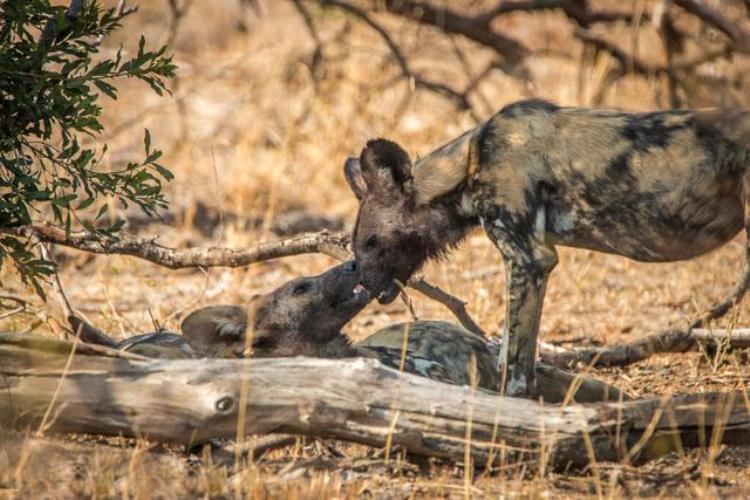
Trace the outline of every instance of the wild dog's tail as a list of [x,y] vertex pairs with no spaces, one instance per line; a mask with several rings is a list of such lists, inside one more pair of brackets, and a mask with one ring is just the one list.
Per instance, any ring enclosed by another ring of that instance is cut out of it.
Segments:
[[71,314],[67,319],[73,330],[74,334],[78,336],[83,342],[111,347],[115,347],[117,342],[100,330],[83,319]]

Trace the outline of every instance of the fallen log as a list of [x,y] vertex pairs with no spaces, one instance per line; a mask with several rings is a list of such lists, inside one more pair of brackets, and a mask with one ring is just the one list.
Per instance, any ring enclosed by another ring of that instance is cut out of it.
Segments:
[[290,433],[345,440],[380,447],[398,446],[413,454],[438,457],[485,466],[518,460],[540,460],[554,467],[583,466],[593,461],[645,458],[650,459],[675,449],[728,442],[750,444],[750,405],[747,393],[705,394],[659,398],[612,404],[555,406],[445,384],[390,369],[371,359],[336,360],[293,358],[233,360],[139,360],[108,349],[48,338],[0,334],[0,425],[32,430],[134,436],[192,446],[213,438],[230,438],[247,434]]

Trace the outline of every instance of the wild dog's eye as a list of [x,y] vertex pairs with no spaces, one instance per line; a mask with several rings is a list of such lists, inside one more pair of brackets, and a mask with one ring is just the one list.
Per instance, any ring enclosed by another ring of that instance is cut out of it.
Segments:
[[300,295],[304,294],[308,292],[310,288],[310,284],[308,282],[304,282],[295,286],[292,292],[294,296],[295,295]]
[[368,249],[373,249],[377,246],[378,242],[377,236],[375,235],[370,235],[367,239],[365,243],[365,247]]

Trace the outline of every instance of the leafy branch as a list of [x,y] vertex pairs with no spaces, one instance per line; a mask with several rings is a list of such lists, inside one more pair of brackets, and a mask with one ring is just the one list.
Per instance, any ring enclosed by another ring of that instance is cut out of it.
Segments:
[[[121,1],[116,8],[104,9],[95,1],[73,0],[68,7],[50,5],[49,0],[8,0],[0,4],[0,104],[4,116],[0,123],[0,228],[12,228],[32,223],[36,219],[51,218],[69,233],[74,221],[80,222],[86,229],[95,233],[112,234],[120,229],[122,222],[118,221],[107,227],[97,227],[80,219],[76,212],[87,209],[98,210],[94,222],[106,213],[111,201],[117,201],[126,207],[132,203],[151,216],[167,206],[162,186],[174,176],[159,162],[162,152],[152,147],[149,130],[144,132],[144,157],[118,168],[105,169],[102,160],[107,151],[106,145],[96,149],[83,147],[79,139],[80,135],[97,136],[103,131],[101,98],[118,99],[116,80],[134,78],[143,82],[159,95],[170,92],[166,84],[174,76],[176,67],[166,52],[166,46],[153,50],[147,48],[145,38],[141,37],[135,54],[130,58],[121,46],[112,58],[102,57],[99,51],[100,42],[121,26],[122,19],[136,10]],[[38,278],[51,272],[50,264],[33,253],[29,239],[7,235],[0,239],[0,265],[11,260],[24,281],[34,285],[39,292]]]

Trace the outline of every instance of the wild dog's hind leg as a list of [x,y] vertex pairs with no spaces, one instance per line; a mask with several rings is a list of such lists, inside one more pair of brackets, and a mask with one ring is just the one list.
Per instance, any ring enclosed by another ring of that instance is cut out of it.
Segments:
[[691,328],[699,328],[705,325],[708,321],[722,317],[725,314],[742,300],[750,285],[750,169],[743,176],[742,196],[744,207],[744,218],[746,238],[745,251],[745,261],[742,276],[733,289],[724,300],[717,303],[691,324]]
[[539,328],[548,277],[558,261],[555,249],[544,242],[545,226],[545,212],[543,206],[527,214],[512,214],[500,207],[495,207],[494,218],[484,220],[485,229],[503,255],[506,271],[506,308],[504,336],[500,362],[502,366],[500,380],[505,382],[505,393],[512,396],[536,396],[534,369]]

